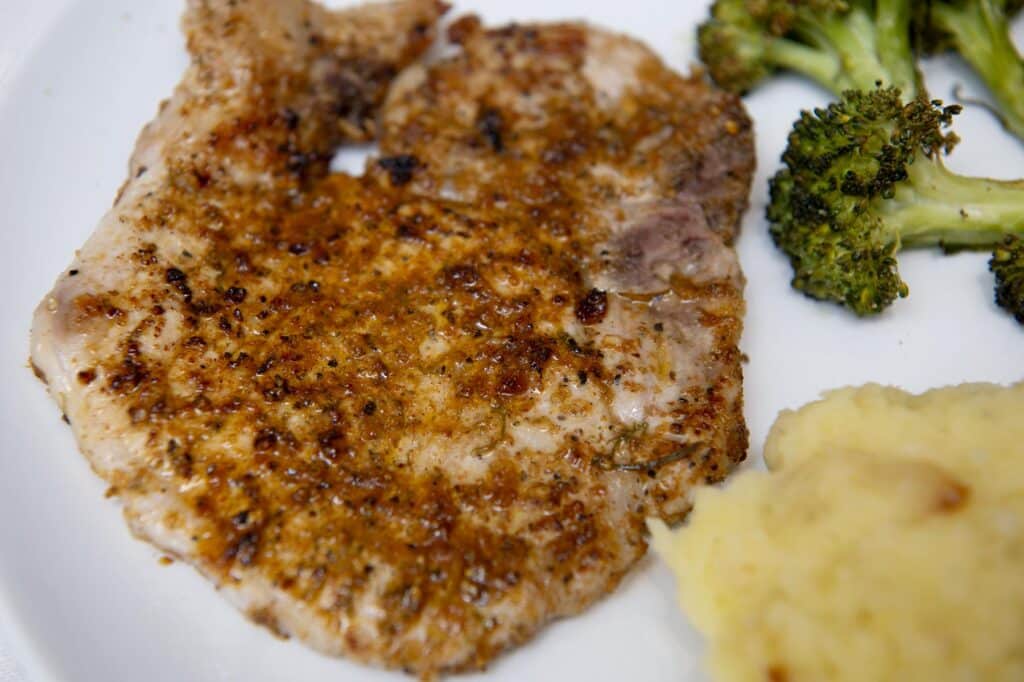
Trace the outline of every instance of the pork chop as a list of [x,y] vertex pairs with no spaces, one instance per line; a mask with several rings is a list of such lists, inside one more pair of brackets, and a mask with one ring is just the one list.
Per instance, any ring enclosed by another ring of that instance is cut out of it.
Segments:
[[[478,669],[555,618],[577,613],[612,589],[646,550],[645,516],[676,520],[687,512],[690,485],[723,478],[745,454],[740,358],[743,278],[732,245],[754,166],[750,124],[737,98],[713,90],[700,76],[682,79],[636,41],[577,24],[518,26],[485,32],[472,17],[452,25],[457,55],[401,72],[427,47],[444,6],[432,0],[410,0],[331,13],[304,0],[190,0],[184,21],[192,63],[175,93],[140,137],[126,182],[113,207],[35,313],[31,361],[68,418],[84,455],[120,498],[132,532],[198,569],[255,621],[325,652],[420,674]],[[361,177],[328,173],[329,157],[340,144],[379,136],[382,153]]]

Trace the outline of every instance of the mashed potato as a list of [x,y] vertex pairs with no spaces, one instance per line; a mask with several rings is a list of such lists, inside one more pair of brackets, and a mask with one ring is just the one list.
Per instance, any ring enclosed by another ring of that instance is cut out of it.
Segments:
[[717,680],[732,682],[1024,681],[1024,383],[1011,388],[974,384],[916,395],[878,386],[839,390],[798,411],[782,413],[769,435],[765,455],[770,472],[748,471],[737,476],[724,488],[698,490],[689,523],[676,533],[652,522],[655,548],[677,573],[681,602],[694,623],[710,639],[710,664]]

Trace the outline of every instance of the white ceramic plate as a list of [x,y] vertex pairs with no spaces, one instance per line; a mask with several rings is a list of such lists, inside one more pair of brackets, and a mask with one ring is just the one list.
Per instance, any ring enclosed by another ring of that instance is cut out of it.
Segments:
[[[0,297],[5,311],[0,347],[3,368],[0,396],[0,626],[31,681],[68,680],[158,681],[404,679],[317,655],[297,643],[279,641],[244,619],[187,565],[160,566],[156,551],[130,537],[115,502],[103,498],[104,484],[88,470],[58,412],[26,365],[30,312],[109,205],[121,180],[136,134],[177,81],[187,62],[177,24],[181,0],[37,1],[24,8],[2,0],[0,38]],[[813,303],[788,289],[789,267],[768,241],[763,215],[767,176],[774,171],[788,128],[800,108],[825,103],[825,94],[795,79],[780,79],[748,100],[759,134],[760,170],[739,250],[748,278],[746,401],[753,462],[776,411],[812,400],[824,389],[871,380],[916,390],[968,380],[1013,381],[1024,375],[1024,331],[992,305],[991,281],[982,255],[913,254],[902,258],[901,268],[913,294],[876,320],[858,321],[834,306]],[[536,640],[498,661],[488,679],[699,680],[701,642],[675,607],[671,577],[654,560],[646,560],[617,592],[582,616],[547,628]],[[644,38],[681,70],[693,60],[693,28],[706,11],[706,1],[456,0],[455,12],[477,10],[491,23],[515,19],[582,18]],[[958,171],[1009,177],[1024,175],[1024,145],[1005,135],[983,111],[970,109],[957,124],[964,141],[951,163]],[[954,58],[926,65],[934,94],[947,97],[954,81],[978,88]],[[28,12],[46,30],[35,36],[12,29]]]

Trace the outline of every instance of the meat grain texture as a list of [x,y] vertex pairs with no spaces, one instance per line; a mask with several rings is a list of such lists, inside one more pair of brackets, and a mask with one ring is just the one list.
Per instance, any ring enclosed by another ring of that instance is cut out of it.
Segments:
[[[693,483],[720,480],[745,455],[740,356],[743,278],[732,246],[754,166],[750,123],[737,99],[712,90],[701,77],[681,78],[634,40],[575,24],[512,26],[488,32],[472,17],[456,21],[448,31],[460,50],[439,62],[409,66],[427,49],[444,6],[432,0],[410,0],[331,13],[303,0],[189,0],[184,22],[192,63],[171,99],[141,134],[117,202],[36,312],[31,359],[70,422],[88,461],[120,497],[132,532],[197,568],[253,620],[324,652],[423,675],[480,668],[552,619],[577,613],[612,589],[647,549],[643,518],[681,519]],[[341,144],[377,138],[382,152],[361,177],[328,173],[329,158]]]

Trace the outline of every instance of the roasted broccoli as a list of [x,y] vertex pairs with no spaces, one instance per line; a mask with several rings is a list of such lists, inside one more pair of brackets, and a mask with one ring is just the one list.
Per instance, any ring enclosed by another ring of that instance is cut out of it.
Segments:
[[698,30],[700,56],[712,77],[723,89],[742,94],[779,69],[793,70],[808,76],[836,94],[849,89],[872,89],[878,82],[900,88],[907,100],[917,95],[919,80],[910,39],[914,0],[715,0],[710,17]]
[[961,54],[985,83],[994,98],[996,111],[1007,130],[1024,139],[1024,60],[1014,44],[1010,30],[1010,20],[1024,5],[1023,0],[932,0],[920,5],[916,17],[917,33],[926,52],[939,52],[952,49]]
[[995,302],[1014,316],[1019,323],[1024,324],[1024,241],[1015,236],[1008,236],[1001,244],[996,247],[988,266],[995,276]]
[[775,244],[789,256],[794,272],[793,286],[814,298],[837,301],[860,315],[876,314],[909,291],[897,271],[896,253],[902,248],[940,245],[952,248],[992,247],[1010,233],[1024,233],[1024,183],[958,176],[946,169],[940,158],[958,142],[954,134],[945,131],[960,108],[918,99],[905,104],[896,88],[879,88],[867,91],[849,91],[827,108],[803,113],[792,130],[783,159],[785,166],[772,181],[768,215]]

